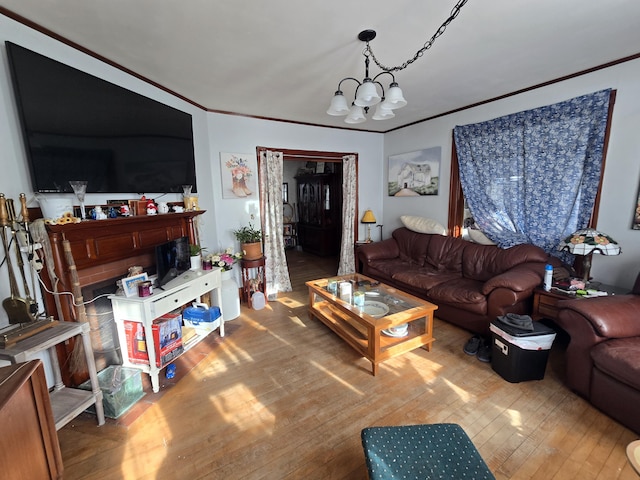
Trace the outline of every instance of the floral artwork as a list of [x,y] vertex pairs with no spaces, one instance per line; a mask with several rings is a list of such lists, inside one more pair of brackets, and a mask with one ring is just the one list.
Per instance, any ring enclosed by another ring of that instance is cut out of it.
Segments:
[[255,156],[250,154],[226,153],[220,152],[221,165],[222,193],[222,198],[250,198],[254,199],[258,198],[257,185],[257,166]]
[[229,247],[224,252],[209,254],[206,258],[206,260],[210,260],[213,267],[220,267],[224,271],[228,271],[232,269],[235,263],[243,257],[242,253],[233,251],[233,248]]
[[441,147],[433,147],[428,149],[390,156],[389,160],[388,196],[406,196],[438,195],[440,167]]

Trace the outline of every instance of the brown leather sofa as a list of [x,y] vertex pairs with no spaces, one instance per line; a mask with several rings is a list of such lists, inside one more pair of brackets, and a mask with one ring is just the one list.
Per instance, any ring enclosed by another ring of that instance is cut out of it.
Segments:
[[569,387],[589,401],[595,406],[638,434],[640,433],[640,273],[631,294],[585,299],[577,299],[560,302],[557,324],[567,332],[570,337],[566,352],[566,382]]
[[492,245],[481,245],[453,237],[415,232],[403,227],[395,230],[390,239],[361,246],[356,250],[363,274],[438,305],[437,317],[476,333],[489,335],[489,325],[492,320],[507,313],[527,314],[531,312],[533,290],[541,284],[548,255],[541,249],[532,245],[520,245],[507,249],[501,249]]

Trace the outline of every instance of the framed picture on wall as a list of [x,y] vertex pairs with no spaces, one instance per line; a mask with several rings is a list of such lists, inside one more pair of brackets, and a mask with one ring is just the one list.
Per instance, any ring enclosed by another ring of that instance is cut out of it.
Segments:
[[257,172],[257,162],[254,154],[226,153],[221,151],[220,156],[221,171],[222,191],[222,198],[228,199],[251,198],[258,199]]
[[397,197],[408,196],[438,195],[441,157],[441,147],[432,147],[427,149],[395,155],[389,156],[388,181],[388,195]]

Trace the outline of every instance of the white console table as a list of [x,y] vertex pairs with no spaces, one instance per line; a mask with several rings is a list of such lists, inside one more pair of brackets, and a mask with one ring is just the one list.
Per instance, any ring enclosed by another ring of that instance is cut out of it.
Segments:
[[[152,295],[145,297],[126,297],[122,295],[109,295],[112,304],[124,366],[139,369],[150,375],[153,392],[157,393],[159,389],[159,373],[162,368],[156,366],[156,349],[154,343],[152,324],[155,319],[197,299],[206,294],[215,295],[211,304],[221,305],[221,269],[215,268],[207,271],[199,270],[189,271],[164,285],[162,289],[154,288]],[[142,323],[145,334],[149,364],[143,364],[131,362],[128,356],[127,342],[124,324],[125,320]],[[196,339],[183,346],[185,352],[204,338],[205,334],[197,332]],[[220,323],[220,336],[224,336],[224,323],[221,316]]]
[[[103,425],[105,421],[102,399],[103,395],[99,385],[89,332],[90,327],[88,323],[60,321],[48,328],[5,349],[0,349],[0,359],[7,360],[14,364],[34,359],[36,354],[48,349],[55,380],[55,385],[50,395],[56,430],[61,428],[72,419],[90,406],[95,404],[98,425]],[[55,346],[79,335],[81,335],[92,391],[87,390],[65,387],[62,380],[56,349]]]

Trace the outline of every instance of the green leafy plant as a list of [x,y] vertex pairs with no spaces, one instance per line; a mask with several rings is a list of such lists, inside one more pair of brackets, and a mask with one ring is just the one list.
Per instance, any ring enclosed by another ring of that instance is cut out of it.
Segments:
[[262,241],[262,235],[261,230],[255,229],[250,222],[249,225],[233,231],[233,233],[237,240],[241,243],[256,243]]
[[190,244],[189,246],[190,252],[190,256],[197,256],[201,254],[205,249],[199,245],[195,244]]

